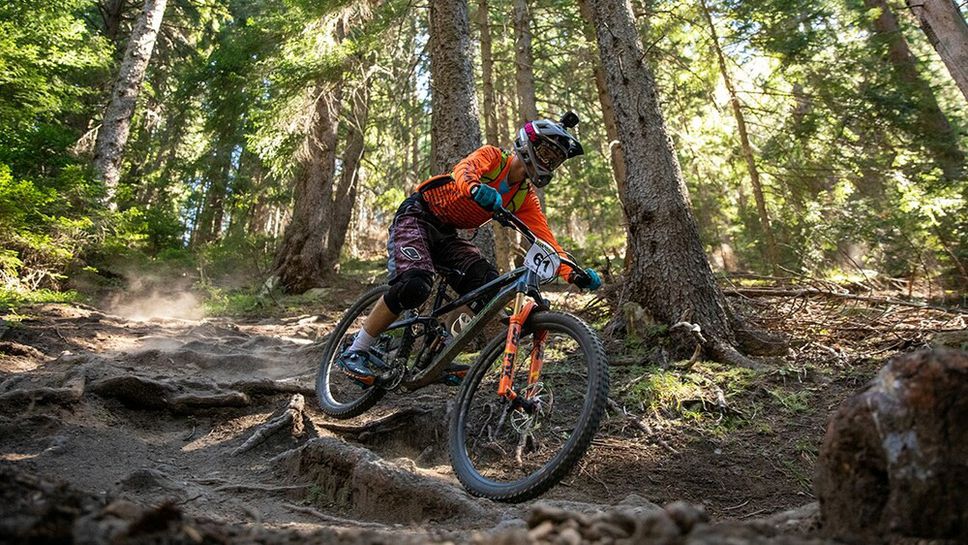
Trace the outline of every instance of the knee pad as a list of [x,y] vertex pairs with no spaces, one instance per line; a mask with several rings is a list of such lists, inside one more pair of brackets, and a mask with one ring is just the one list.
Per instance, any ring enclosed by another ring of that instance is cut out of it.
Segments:
[[[481,259],[471,264],[467,269],[464,274],[456,283],[453,287],[459,294],[463,295],[491,281],[499,276],[497,269],[485,260]],[[474,302],[469,305],[474,312],[478,312],[490,298],[496,294],[496,290],[489,290],[482,299]]]
[[411,270],[405,272],[391,285],[389,290],[384,297],[384,301],[389,309],[395,314],[399,314],[404,310],[417,308],[429,297],[433,286],[433,275],[427,271],[419,270]]

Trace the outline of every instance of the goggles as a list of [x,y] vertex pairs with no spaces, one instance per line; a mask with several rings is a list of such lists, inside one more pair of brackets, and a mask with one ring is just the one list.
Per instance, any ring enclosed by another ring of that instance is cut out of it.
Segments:
[[545,139],[541,139],[533,143],[533,147],[535,159],[539,166],[549,171],[553,171],[563,163],[567,157],[565,151],[550,141]]

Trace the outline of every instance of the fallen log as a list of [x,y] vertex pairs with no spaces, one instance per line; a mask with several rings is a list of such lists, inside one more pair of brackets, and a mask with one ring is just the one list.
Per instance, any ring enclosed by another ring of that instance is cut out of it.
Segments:
[[878,304],[884,304],[937,310],[955,314],[968,314],[968,310],[940,306],[879,296],[866,296],[832,291],[815,288],[797,288],[793,289],[771,288],[743,288],[731,287],[723,289],[726,295],[735,295],[749,297],[805,297],[809,296],[824,297],[861,301]]

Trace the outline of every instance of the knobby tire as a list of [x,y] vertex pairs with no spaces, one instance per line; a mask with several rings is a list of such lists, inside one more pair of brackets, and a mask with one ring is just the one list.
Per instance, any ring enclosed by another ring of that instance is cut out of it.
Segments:
[[[459,481],[471,494],[503,502],[521,502],[537,497],[558,483],[571,471],[587,450],[598,429],[607,404],[609,383],[605,351],[602,342],[586,323],[571,315],[557,312],[543,311],[532,315],[522,336],[531,332],[553,326],[563,329],[577,341],[587,362],[588,372],[588,395],[577,424],[568,441],[552,459],[528,477],[507,483],[489,480],[480,474],[469,457],[465,440],[467,414],[474,395],[486,372],[492,368],[495,358],[500,356],[505,344],[505,336],[494,337],[483,351],[464,381],[449,425],[449,441],[451,462]],[[496,396],[496,392],[482,391],[476,395]],[[527,362],[518,361],[518,365],[526,365]]]

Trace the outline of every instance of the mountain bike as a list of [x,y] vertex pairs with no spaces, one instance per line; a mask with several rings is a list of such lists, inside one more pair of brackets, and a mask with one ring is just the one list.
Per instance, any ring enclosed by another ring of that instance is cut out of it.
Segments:
[[[522,221],[503,208],[494,213],[495,220],[520,232],[531,245],[523,265],[464,295],[451,297],[439,269],[428,312],[407,311],[376,339],[371,350],[389,366],[388,374],[376,385],[364,388],[344,375],[335,362],[349,345],[371,309],[389,288],[383,285],[367,292],[344,314],[327,341],[315,386],[321,410],[333,418],[350,418],[364,413],[389,392],[412,392],[436,383],[450,363],[475,360],[461,384],[449,425],[449,449],[452,466],[460,482],[473,495],[509,502],[525,501],[544,493],[565,477],[586,451],[598,429],[607,401],[609,381],[605,351],[599,336],[584,322],[571,314],[552,311],[540,291],[541,285],[553,281],[562,262],[584,275],[579,265],[536,237]],[[485,304],[460,331],[448,332],[443,317],[475,301]],[[483,332],[486,324],[507,322],[507,331],[495,336],[475,354],[472,341]]]

